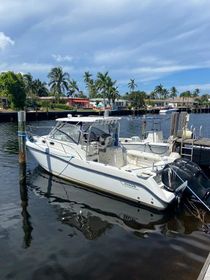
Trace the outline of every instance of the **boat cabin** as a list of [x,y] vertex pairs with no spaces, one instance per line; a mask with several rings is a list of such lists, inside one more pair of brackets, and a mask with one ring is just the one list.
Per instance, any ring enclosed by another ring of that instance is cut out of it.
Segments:
[[136,150],[130,150],[121,145],[119,138],[120,125],[119,121],[120,117],[102,117],[98,116],[88,117],[73,117],[69,114],[68,117],[56,119],[57,123],[50,133],[46,137],[43,142],[47,144],[55,150],[60,151],[66,155],[70,154],[75,157],[83,160],[92,161],[125,169],[132,170],[133,166],[136,168],[136,166],[145,168],[154,164],[162,164],[163,158],[159,155]]
[[122,149],[119,144],[119,127],[120,129],[119,120],[121,118],[111,117],[73,117],[70,115],[67,116],[69,117],[56,119],[57,123],[56,125],[47,137],[51,139],[67,145],[69,144],[74,147],[83,159],[91,160],[107,164],[122,165],[122,160],[117,160],[118,164],[112,162],[115,154],[115,158],[116,160],[116,155],[120,153],[122,158]]

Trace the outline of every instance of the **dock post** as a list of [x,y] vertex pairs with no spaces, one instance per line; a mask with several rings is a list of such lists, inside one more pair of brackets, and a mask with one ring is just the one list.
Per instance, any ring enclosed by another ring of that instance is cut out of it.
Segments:
[[30,218],[30,216],[27,210],[28,204],[28,195],[27,191],[26,174],[26,143],[25,145],[26,137],[26,112],[24,111],[19,111],[18,114],[18,132],[19,154],[19,179],[20,195],[22,211],[21,212],[23,220],[23,224],[24,238],[23,237],[24,243],[24,247],[26,248],[30,246],[32,238],[31,233],[33,229],[31,225]]
[[19,186],[20,190],[21,208],[22,221],[23,237],[23,242],[24,248],[28,248],[30,246],[32,239],[32,232],[33,228],[31,224],[30,217],[31,217],[27,209],[28,207],[28,193],[26,179],[26,163],[24,162],[19,164]]
[[109,117],[109,110],[106,110],[105,108],[104,113],[104,117]]
[[178,136],[177,135],[178,128],[179,122],[179,114],[181,114],[177,112],[173,112],[171,118],[171,122],[170,135],[174,137]]
[[19,163],[25,163],[26,161],[26,144],[25,146],[26,130],[25,126],[26,120],[26,112],[24,111],[19,111],[18,114],[18,134],[19,152]]

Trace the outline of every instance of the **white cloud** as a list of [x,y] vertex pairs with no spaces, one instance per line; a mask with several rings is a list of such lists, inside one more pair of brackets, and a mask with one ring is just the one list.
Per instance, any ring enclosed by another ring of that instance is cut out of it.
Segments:
[[178,91],[182,92],[183,91],[189,90],[192,91],[196,89],[197,87],[203,94],[205,91],[209,92],[210,90],[210,83],[205,83],[207,84],[191,84],[179,86],[177,86]]
[[71,62],[73,59],[73,57],[68,55],[63,56],[58,54],[53,54],[52,56],[55,60],[55,61],[59,62],[63,62],[66,61]]
[[[48,74],[49,72],[55,65],[51,64],[31,63],[24,63],[26,62],[18,64],[14,64],[4,63],[0,64],[0,70],[1,72],[6,71],[11,71],[23,73],[36,73],[41,74],[45,73]],[[70,67],[67,66],[63,67],[63,70],[67,72],[72,72],[74,71],[73,67]]]
[[23,0],[8,0],[1,3],[0,8],[1,27],[6,33],[0,33],[0,51],[14,44],[14,41],[4,34],[11,34],[15,41],[15,49],[8,48],[7,54],[0,53],[0,61],[5,61],[6,65],[20,71],[46,75],[49,70],[55,63],[64,66],[69,64],[73,67],[64,68],[69,70],[71,75],[75,75],[75,79],[82,79],[83,69],[87,69],[94,74],[100,71],[109,71],[113,78],[122,82],[134,77],[137,83],[148,82],[162,78],[164,85],[168,75],[175,75],[184,71],[203,69],[210,69],[210,39],[208,35],[210,27],[210,0],[166,0],[162,1],[150,0],[139,1],[121,0],[73,0],[69,1],[63,0],[51,0],[49,6],[49,1],[37,0],[28,0],[23,4]]
[[0,50],[4,50],[6,48],[11,45],[14,45],[15,42],[9,37],[7,36],[2,32],[0,32]]

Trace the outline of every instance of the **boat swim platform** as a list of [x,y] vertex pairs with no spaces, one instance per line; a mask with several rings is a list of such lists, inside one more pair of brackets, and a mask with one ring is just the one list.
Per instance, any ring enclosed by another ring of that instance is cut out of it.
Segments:
[[210,252],[205,262],[197,279],[198,280],[210,280]]

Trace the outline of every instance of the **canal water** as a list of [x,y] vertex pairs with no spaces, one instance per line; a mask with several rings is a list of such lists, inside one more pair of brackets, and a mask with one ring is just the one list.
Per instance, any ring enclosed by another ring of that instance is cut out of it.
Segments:
[[[115,279],[168,279],[191,280],[196,279],[210,250],[210,214],[185,202],[177,209],[172,209],[164,213],[141,208],[92,192],[60,179],[47,173],[39,167],[32,157],[28,153],[27,172],[27,179],[25,185],[19,182],[18,150],[17,139],[17,125],[12,123],[0,123],[0,174],[1,178],[0,183],[0,279],[28,280],[65,279],[98,279],[102,280]],[[126,118],[121,119],[121,136],[139,135],[141,118]],[[199,126],[203,125],[202,134],[210,138],[210,114],[192,114],[190,118],[193,125],[199,130]],[[166,138],[168,136],[170,121],[168,116],[162,116],[160,124]],[[46,133],[48,126],[52,126],[54,122],[41,121],[30,123],[43,128],[37,131],[41,134]]]

